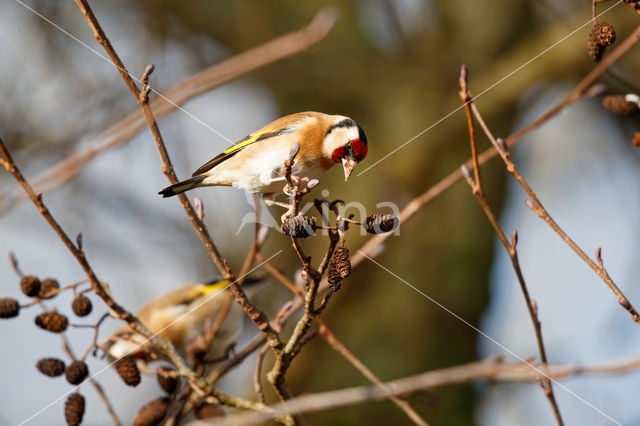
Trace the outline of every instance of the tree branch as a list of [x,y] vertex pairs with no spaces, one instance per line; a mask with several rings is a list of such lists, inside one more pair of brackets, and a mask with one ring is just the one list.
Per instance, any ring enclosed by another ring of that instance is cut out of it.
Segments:
[[[245,425],[263,422],[278,413],[303,413],[323,411],[389,397],[409,394],[415,392],[444,386],[461,384],[475,381],[504,382],[536,382],[540,373],[529,365],[522,363],[505,364],[499,360],[487,360],[434,370],[373,386],[363,386],[306,395],[270,406],[276,413],[269,414],[249,412],[227,417],[211,424]],[[640,358],[604,364],[549,364],[544,370],[549,377],[555,380],[582,375],[601,375],[620,374],[640,369]]]
[[[507,238],[496,217],[486,199],[481,180],[477,155],[477,145],[473,120],[473,114],[474,102],[468,88],[468,71],[466,66],[462,66],[459,82],[460,86],[460,97],[464,105],[469,129],[471,152],[476,176],[471,175],[470,171],[463,165],[462,172],[484,212],[503,245],[509,256],[520,285],[535,333],[543,369],[548,363],[542,335],[541,324],[538,318],[536,305],[531,299],[519,262],[517,250],[517,231],[513,230],[511,243]],[[540,384],[551,406],[558,425],[562,426],[564,424],[553,390],[551,380],[547,377],[541,377]]]
[[[640,316],[637,311],[611,278],[604,266],[600,256],[600,249],[597,250],[597,257],[596,261],[591,259],[564,231],[550,215],[534,192],[522,176],[515,165],[511,160],[507,145],[504,140],[495,138],[484,121],[475,104],[471,103],[470,107],[476,119],[505,164],[506,170],[511,173],[529,196],[532,200],[528,200],[527,205],[555,231],[579,256],[604,282],[616,296],[620,305],[629,312],[634,322],[640,324]],[[635,33],[637,38],[640,34],[640,26]]]
[[[384,386],[383,382],[341,342],[336,337],[326,325],[322,319],[318,316],[317,320],[320,325],[319,330],[320,336],[335,350],[364,375],[368,380],[377,385]],[[407,401],[402,399],[395,395],[389,395],[389,400],[399,408],[417,425],[428,426],[428,424],[411,406]]]

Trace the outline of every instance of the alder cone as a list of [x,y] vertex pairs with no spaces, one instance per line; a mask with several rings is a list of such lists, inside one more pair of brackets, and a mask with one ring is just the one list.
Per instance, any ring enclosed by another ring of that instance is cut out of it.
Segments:
[[115,366],[116,370],[118,374],[122,379],[126,385],[134,387],[138,385],[141,380],[141,376],[135,358],[131,356],[126,356],[116,361]]
[[5,319],[12,318],[18,316],[20,308],[20,306],[17,300],[12,298],[0,298],[0,318]]
[[90,314],[92,310],[92,303],[90,299],[85,296],[81,294],[75,298],[72,303],[72,310],[74,314],[80,317],[86,316]]
[[289,217],[284,220],[281,226],[282,233],[295,238],[304,238],[315,235],[316,225],[316,218],[312,216],[299,215],[294,217]]
[[625,95],[608,95],[603,98],[603,105],[618,115],[624,117],[631,117],[639,113],[640,109],[636,103],[627,101]]
[[57,358],[44,358],[37,361],[36,367],[41,373],[50,377],[56,377],[62,375],[65,371],[66,367],[64,361]]
[[48,331],[55,333],[60,333],[67,329],[68,321],[67,317],[57,312],[53,311],[51,312],[45,312],[39,315],[35,318],[35,322],[37,326]]
[[42,299],[49,299],[55,297],[58,293],[60,286],[57,280],[53,278],[46,278],[41,281],[41,285],[38,297]]
[[170,403],[170,398],[159,398],[154,400],[153,400],[141,408],[133,422],[133,426],[152,426],[159,425],[165,416]]
[[28,275],[21,278],[20,284],[21,290],[25,295],[29,297],[33,297],[37,296],[39,292],[41,287],[41,283],[37,276],[32,275]]
[[76,426],[81,425],[85,409],[85,398],[81,394],[77,393],[72,393],[67,399],[65,403],[65,407],[64,412],[66,421],[69,426]]
[[83,361],[78,360],[73,362],[67,367],[65,371],[65,375],[67,380],[70,384],[77,385],[81,383],[85,380],[88,375],[88,368],[87,364]]

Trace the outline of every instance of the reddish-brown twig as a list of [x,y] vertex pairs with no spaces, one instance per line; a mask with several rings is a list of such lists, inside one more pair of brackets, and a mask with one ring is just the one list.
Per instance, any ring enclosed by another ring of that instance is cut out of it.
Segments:
[[[543,369],[548,363],[545,347],[543,342],[541,326],[534,303],[531,299],[519,262],[517,250],[517,232],[513,229],[511,242],[508,240],[497,219],[486,199],[482,185],[477,154],[477,147],[473,117],[474,102],[468,88],[468,71],[466,66],[462,66],[459,81],[460,89],[460,97],[464,105],[469,129],[470,143],[474,168],[474,176],[464,164],[462,171],[473,193],[502,243],[510,258],[514,270],[518,279],[535,332],[540,357]],[[557,422],[560,426],[564,424],[553,390],[551,380],[547,377],[543,377],[539,382],[552,408]]]
[[[270,347],[268,344],[265,344],[260,351],[257,358],[256,366],[254,374],[254,389],[258,397],[260,402],[266,403],[261,381],[262,371],[262,366],[264,358]],[[292,303],[287,301],[282,307],[274,319],[276,325],[274,328],[279,332],[280,332],[284,323],[282,317],[291,309]]]
[[[377,385],[384,386],[383,382],[341,342],[336,337],[326,325],[322,319],[318,317],[317,320],[319,324],[319,334],[328,344],[361,372],[368,380]],[[428,424],[411,406],[408,402],[392,394],[389,399],[406,414],[415,424],[420,425],[427,426]]]
[[496,139],[484,121],[475,104],[471,103],[470,106],[474,116],[489,139],[505,164],[506,170],[511,173],[532,200],[528,200],[527,205],[557,233],[563,241],[576,252],[579,256],[604,282],[616,296],[620,305],[629,312],[634,322],[640,324],[640,316],[637,311],[611,278],[604,266],[601,260],[592,260],[564,231],[550,215],[541,202],[535,193],[522,176],[515,165],[512,161],[505,141],[500,138]]
[[289,280],[276,268],[263,258],[262,254],[258,253],[255,258],[260,262],[266,270],[293,293],[303,298],[303,293],[294,283]]
[[80,360],[85,361],[90,352],[98,348],[98,339],[99,329],[101,325],[106,319],[110,317],[110,313],[105,313],[99,320],[96,324],[92,326],[94,333],[91,345],[87,348],[84,354],[82,356]]

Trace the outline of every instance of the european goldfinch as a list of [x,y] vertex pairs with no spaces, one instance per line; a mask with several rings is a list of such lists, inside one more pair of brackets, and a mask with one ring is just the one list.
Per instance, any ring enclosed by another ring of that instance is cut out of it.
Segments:
[[283,165],[295,143],[300,143],[300,149],[291,174],[300,177],[316,178],[336,164],[342,163],[346,182],[357,164],[366,157],[368,149],[366,136],[362,128],[350,118],[338,115],[329,115],[317,112],[302,112],[279,118],[241,140],[196,170],[191,178],[163,189],[159,194],[169,197],[200,186],[230,186],[243,189],[250,193],[271,194],[282,192],[285,178],[280,175]]
[[[212,325],[225,302],[229,284],[225,279],[207,284],[195,283],[186,284],[153,300],[143,307],[136,315],[151,332],[171,342],[182,355],[190,355],[195,341],[203,337],[207,328]],[[138,365],[146,372],[150,372],[146,364],[158,358],[146,338],[125,326],[107,339],[104,345],[107,355],[115,359],[131,354],[139,360]],[[241,334],[244,317],[241,307],[233,303],[215,338],[207,348],[196,348],[205,352],[204,361],[211,361],[220,359]],[[255,289],[263,287],[256,284],[262,280],[246,280],[242,287],[251,295]]]

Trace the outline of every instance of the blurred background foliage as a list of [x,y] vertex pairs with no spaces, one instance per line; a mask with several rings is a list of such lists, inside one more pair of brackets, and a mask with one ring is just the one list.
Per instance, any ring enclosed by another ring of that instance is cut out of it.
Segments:
[[[457,81],[460,64],[469,65],[471,89],[476,95],[590,19],[590,4],[586,1],[551,2],[534,0],[450,1],[408,0],[315,1],[271,0],[214,1],[119,0],[123,15],[130,7],[140,7],[139,22],[153,36],[143,42],[161,45],[169,39],[190,40],[196,36],[212,39],[232,55],[305,25],[321,7],[331,4],[339,8],[341,19],[325,40],[311,50],[260,69],[242,78],[262,86],[275,98],[280,115],[307,110],[348,115],[360,123],[368,134],[370,152],[358,173],[430,126],[429,130],[367,172],[344,185],[337,170],[322,179],[334,198],[359,201],[372,210],[377,202],[393,201],[401,207],[452,171],[469,157],[466,122],[462,110],[438,121],[460,106]],[[367,263],[357,268],[323,316],[336,335],[383,380],[476,360],[477,333],[373,264]],[[400,236],[390,238],[378,261],[471,323],[477,325],[487,301],[488,272],[494,255],[493,233],[465,183],[459,182],[401,228]],[[52,116],[37,128],[21,126],[21,116],[1,116],[3,136],[20,158],[37,170],[43,159],[63,158],[83,132],[102,130],[122,117],[120,110],[133,111],[135,105],[123,89],[100,99],[106,114],[83,115],[93,102],[87,90],[99,90],[100,81],[92,88],[78,88],[77,104],[68,107],[64,121]],[[477,102],[496,135],[508,135],[525,94],[535,96],[536,90],[559,81],[575,82],[593,67],[585,48],[588,28],[584,28],[486,93]],[[320,339],[313,340],[296,361],[289,375],[291,390],[296,394],[367,384],[367,380]],[[433,425],[462,425],[474,423],[475,387],[467,384],[412,396],[409,401]],[[308,415],[309,424],[408,424],[409,420],[387,401]],[[482,171],[490,204],[499,212],[505,176],[502,165],[492,161]],[[608,84],[627,89],[638,60],[629,56],[604,77]],[[265,253],[284,247],[287,254],[274,263],[291,274],[298,265],[286,239],[272,234]],[[39,22],[51,48],[50,63],[65,63],[55,45],[71,41]],[[619,35],[628,33],[635,17],[620,7],[610,13]],[[217,242],[224,253],[233,252],[232,263],[237,269],[251,234],[245,232],[246,242],[230,248],[227,241]],[[57,2],[35,2],[37,9],[55,21]],[[195,42],[191,54],[203,67],[211,65],[211,52],[199,52]],[[366,240],[352,231],[346,243],[352,252]],[[161,89],[171,86],[161,80],[164,70],[158,69],[155,85]],[[61,140],[56,133],[63,127],[73,129]],[[318,258],[320,243],[309,241],[311,249]],[[119,79],[114,70],[105,70],[110,82]]]

